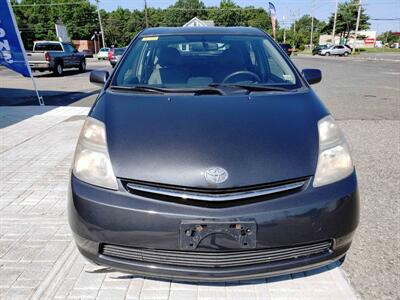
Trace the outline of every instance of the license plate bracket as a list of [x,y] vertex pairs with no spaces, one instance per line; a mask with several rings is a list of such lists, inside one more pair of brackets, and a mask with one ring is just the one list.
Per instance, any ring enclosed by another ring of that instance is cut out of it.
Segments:
[[201,241],[207,236],[213,234],[224,234],[228,235],[237,241],[238,241],[240,248],[245,248],[250,249],[256,247],[256,233],[257,227],[255,221],[240,221],[236,220],[228,221],[204,220],[183,220],[180,225],[180,248],[184,250],[195,250]]

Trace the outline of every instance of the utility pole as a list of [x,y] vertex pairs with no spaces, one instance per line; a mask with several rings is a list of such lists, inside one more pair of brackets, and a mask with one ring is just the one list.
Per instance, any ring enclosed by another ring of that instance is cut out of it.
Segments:
[[310,44],[310,48],[312,51],[313,43],[313,32],[314,22],[314,18],[312,15],[311,24],[311,29]]
[[313,35],[314,19],[313,15],[314,11],[314,0],[312,0],[312,4],[311,17],[311,26],[310,43],[310,50],[312,50],[313,44]]
[[103,47],[106,47],[105,38],[104,32],[102,24],[100,11],[99,8],[99,0],[96,0],[97,10],[99,22],[101,34]]
[[283,16],[283,27],[284,31],[283,36],[283,43],[286,43],[286,29],[285,20],[285,16]]
[[145,21],[145,25],[147,29],[149,27],[148,23],[148,19],[147,4],[147,0],[144,0],[144,5]]
[[334,17],[334,21],[332,35],[331,39],[332,41],[332,45],[335,45],[335,36],[336,24],[337,20],[338,6],[338,0],[336,0],[336,5]]
[[355,52],[356,42],[358,34],[360,20],[361,12],[361,0],[359,0],[358,10],[356,26],[354,39],[352,53],[354,53]]

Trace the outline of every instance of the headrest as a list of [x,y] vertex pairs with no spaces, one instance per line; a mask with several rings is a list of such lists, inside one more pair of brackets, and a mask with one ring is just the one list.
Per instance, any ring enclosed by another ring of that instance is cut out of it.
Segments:
[[220,63],[221,63],[227,66],[240,66],[244,65],[244,61],[240,51],[236,49],[235,49],[231,46],[230,48],[224,51],[220,58]]
[[160,48],[159,60],[159,64],[164,67],[167,66],[179,65],[181,62],[181,56],[179,52],[180,51],[175,48],[167,47],[163,47],[165,48]]

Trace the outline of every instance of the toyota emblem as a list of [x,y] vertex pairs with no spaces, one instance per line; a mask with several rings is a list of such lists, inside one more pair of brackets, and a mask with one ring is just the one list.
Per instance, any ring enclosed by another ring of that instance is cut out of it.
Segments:
[[228,178],[228,173],[224,168],[218,167],[212,167],[208,169],[207,169],[205,173],[205,177],[206,181],[213,184],[217,184],[225,182]]

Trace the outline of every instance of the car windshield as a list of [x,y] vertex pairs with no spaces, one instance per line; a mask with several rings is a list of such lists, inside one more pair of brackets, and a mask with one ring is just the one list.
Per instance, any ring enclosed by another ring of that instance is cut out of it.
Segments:
[[268,37],[264,36],[234,35],[185,35],[144,36],[139,37],[129,49],[127,54],[116,72],[112,81],[112,87],[133,87],[138,86],[172,88],[186,88],[205,87],[215,84],[244,84],[256,86],[276,86],[285,89],[294,89],[302,86],[301,81],[278,49]]
[[124,53],[125,49],[126,48],[116,48],[114,51],[114,55],[122,55]]

